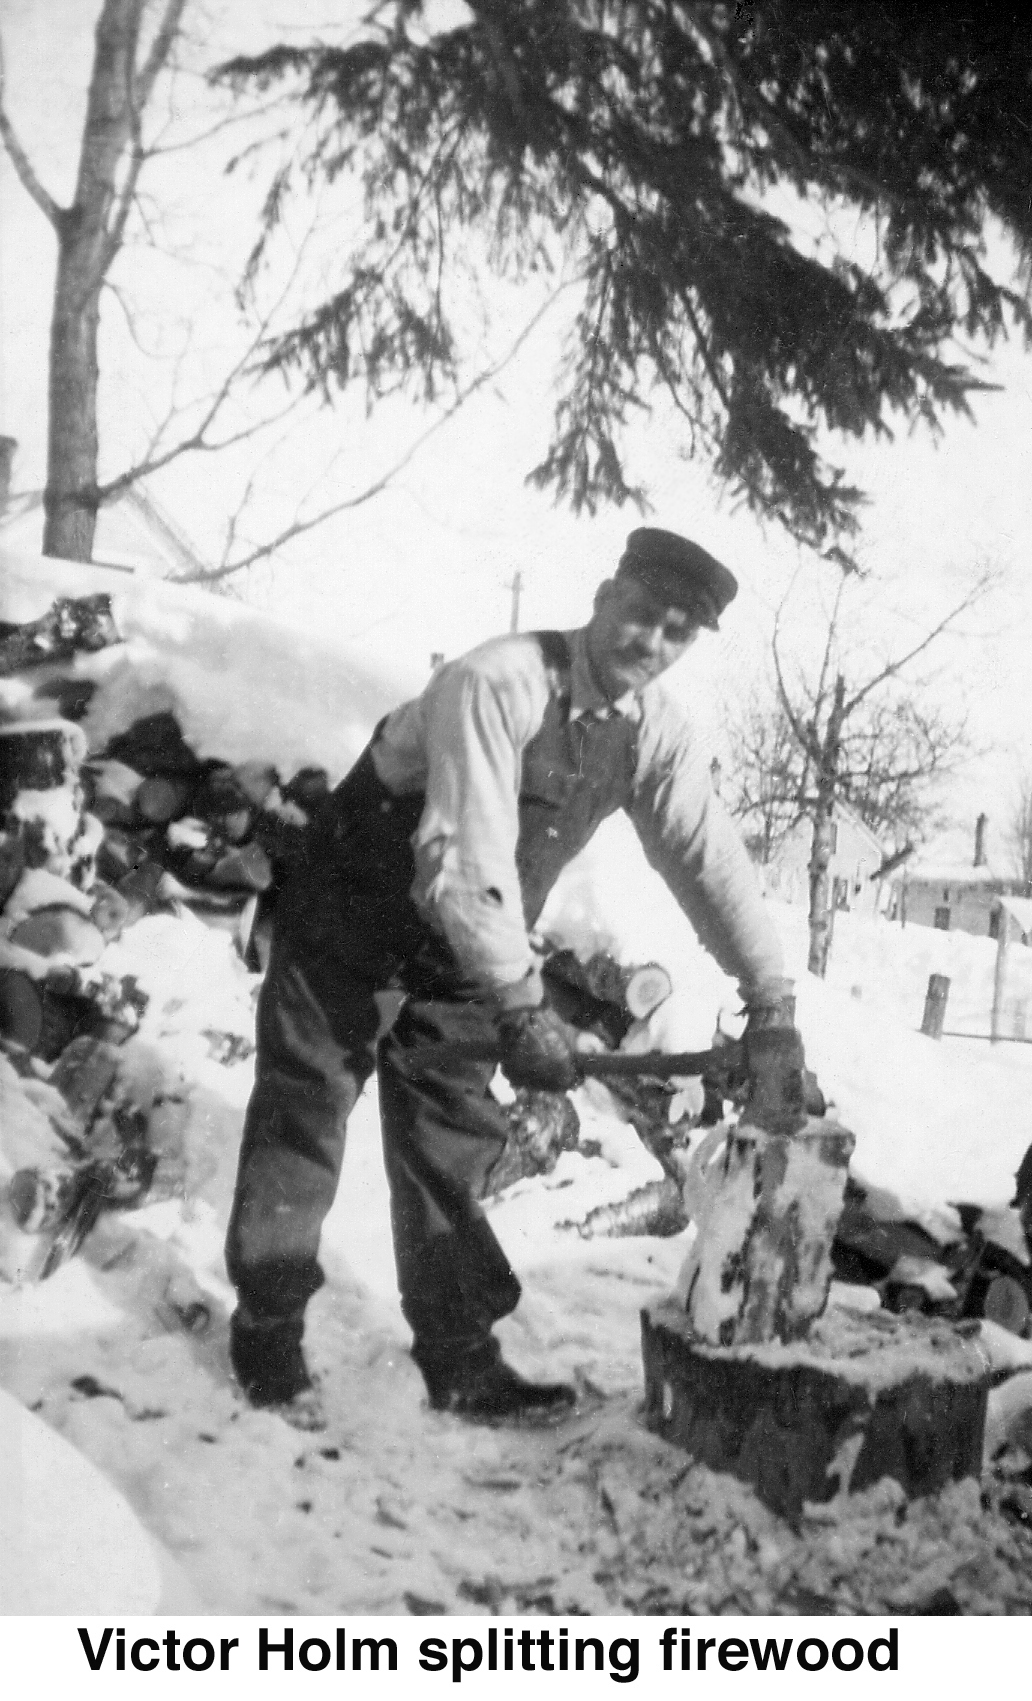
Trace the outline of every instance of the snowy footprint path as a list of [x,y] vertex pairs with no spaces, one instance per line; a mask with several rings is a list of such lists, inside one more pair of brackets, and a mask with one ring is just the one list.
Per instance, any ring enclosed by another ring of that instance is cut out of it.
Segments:
[[377,1303],[353,1288],[328,1287],[313,1307],[311,1354],[322,1378],[330,1421],[324,1434],[300,1435],[275,1415],[250,1411],[233,1391],[225,1358],[225,1317],[199,1337],[168,1330],[138,1305],[140,1277],[116,1270],[92,1276],[98,1293],[111,1302],[111,1321],[67,1334],[24,1334],[6,1342],[4,1379],[11,1391],[82,1451],[124,1493],[145,1525],[174,1556],[210,1612],[361,1614],[543,1610],[604,1611],[610,1603],[580,1563],[579,1545],[594,1551],[604,1523],[581,1472],[564,1470],[556,1431],[483,1429],[426,1411],[419,1375]]
[[[643,1291],[626,1252],[615,1246],[537,1273],[519,1313],[505,1326],[507,1352],[535,1374],[548,1360],[605,1388],[608,1398],[553,1429],[486,1429],[428,1412],[395,1313],[339,1272],[312,1304],[310,1340],[331,1416],[326,1433],[302,1436],[277,1417],[249,1410],[235,1393],[228,1372],[224,1313],[199,1337],[170,1326],[147,1297],[155,1291],[127,1253],[106,1272],[90,1268],[98,1315],[62,1332],[27,1331],[4,1341],[4,1383],[79,1449],[127,1498],[144,1525],[172,1555],[208,1613],[300,1615],[461,1614],[1011,1612],[1032,1611],[1032,1539],[1023,1527],[982,1506],[977,1483],[965,1483],[909,1508],[891,1482],[838,1506],[811,1508],[796,1531],[767,1511],[743,1485],[705,1470],[643,1429],[633,1324]],[[578,1289],[591,1291],[600,1331],[584,1318]],[[551,1340],[541,1340],[536,1323],[551,1318]],[[562,1289],[570,1328],[565,1334],[557,1297]],[[670,1254],[656,1242],[657,1263]]]

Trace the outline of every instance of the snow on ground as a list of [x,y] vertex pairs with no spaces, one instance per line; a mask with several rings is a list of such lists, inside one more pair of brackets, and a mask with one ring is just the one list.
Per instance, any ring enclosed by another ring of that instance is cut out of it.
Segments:
[[[143,1610],[156,1610],[171,1574],[211,1613],[922,1611],[944,1592],[967,1612],[1029,1611],[1028,1553],[1019,1530],[984,1513],[970,1482],[905,1512],[890,1484],[789,1529],[741,1486],[687,1462],[641,1426],[640,1306],[672,1289],[686,1238],[583,1239],[570,1224],[658,1172],[630,1129],[607,1114],[605,1096],[579,1091],[575,1102],[600,1155],[567,1154],[551,1176],[516,1184],[490,1210],[525,1286],[520,1308],[499,1329],[507,1353],[527,1374],[570,1375],[582,1391],[580,1410],[561,1430],[477,1429],[426,1410],[395,1288],[374,1086],[352,1116],[342,1187],[323,1236],[327,1284],[310,1307],[308,1345],[331,1415],[325,1435],[305,1436],[240,1402],[227,1366],[228,1290],[221,1251],[252,1061],[219,1062],[217,1035],[251,1038],[256,980],[241,964],[231,934],[189,917],[146,917],[109,948],[98,968],[136,975],[151,999],[140,1033],[124,1047],[125,1070],[161,1137],[167,1195],[138,1210],[104,1216],[79,1256],[42,1284],[32,1279],[32,1239],[0,1224],[0,1383],[117,1489],[160,1554]],[[1031,1131],[1032,1048],[924,1038],[918,1031],[928,973],[951,974],[951,1006],[987,1023],[992,943],[840,915],[827,983],[807,978],[802,914],[773,906],[797,980],[799,1024],[822,1086],[857,1139],[854,1170],[932,1226],[949,1226],[953,1201],[1006,1202]],[[345,766],[394,691],[353,663],[233,606],[116,577],[128,647],[81,663],[102,681],[87,725],[95,741],[138,713],[171,706],[204,754]],[[667,965],[676,990],[635,1043],[680,1049],[708,1045],[717,1019],[734,1026],[737,993],[704,955],[622,822],[611,822],[557,889],[540,925],[550,938]],[[92,1565],[83,1566],[80,1598],[22,1524],[37,1611],[85,1611],[95,1599]],[[40,1110],[8,1069],[0,1073],[8,1167],[47,1135]],[[48,599],[17,576],[0,618],[32,619]],[[0,1499],[7,1506],[24,1472],[16,1449],[5,1451]],[[67,593],[117,576],[50,567]]]

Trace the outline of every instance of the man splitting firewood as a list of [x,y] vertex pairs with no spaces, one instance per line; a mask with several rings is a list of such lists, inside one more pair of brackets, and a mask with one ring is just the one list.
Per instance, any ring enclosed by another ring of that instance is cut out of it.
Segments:
[[[697,544],[667,530],[633,530],[614,575],[599,587],[585,628],[496,637],[439,670],[421,695],[385,717],[359,761],[328,801],[277,904],[270,960],[258,1007],[256,1084],[247,1110],[226,1260],[239,1302],[231,1322],[231,1359],[238,1381],[253,1405],[278,1407],[298,1424],[319,1422],[318,1401],[302,1348],[305,1306],[324,1280],[317,1257],[321,1225],[335,1197],[348,1117],[371,1071],[376,1067],[399,1291],[431,1407],[484,1422],[574,1403],[571,1385],[530,1383],[504,1361],[491,1327],[519,1302],[520,1284],[475,1197],[507,1138],[504,1114],[488,1092],[492,1048],[513,1085],[563,1092],[579,1079],[569,1033],[548,1007],[528,934],[560,872],[615,809],[626,809],[651,862],[724,972],[737,979],[750,1020],[765,1020],[786,994],[781,947],[737,832],[713,791],[706,762],[682,710],[656,683],[737,595],[735,576]],[[376,995],[392,987],[406,994],[399,1017],[384,1036]],[[426,1051],[442,1042],[479,1054],[441,1063]]]

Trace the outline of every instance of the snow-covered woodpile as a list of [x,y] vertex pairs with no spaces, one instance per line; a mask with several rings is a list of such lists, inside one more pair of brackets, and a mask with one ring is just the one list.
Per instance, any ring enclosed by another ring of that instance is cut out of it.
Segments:
[[[270,763],[203,760],[187,745],[173,714],[146,715],[91,753],[79,722],[92,692],[54,665],[120,642],[106,595],[56,599],[47,614],[28,624],[0,626],[0,676],[19,675],[29,688],[19,716],[0,726],[0,1037],[12,1123],[24,1128],[26,1091],[41,1114],[19,1163],[5,1147],[6,1210],[18,1229],[12,1269],[44,1278],[81,1244],[103,1209],[166,1196],[177,1180],[174,1156],[163,1148],[160,1128],[120,1065],[120,1048],[138,1029],[148,1001],[133,975],[114,975],[104,967],[106,948],[144,916],[193,910],[232,930],[257,967],[266,931],[257,907],[293,854],[312,809],[328,790],[325,770],[304,767],[283,784]],[[13,1112],[16,1079],[25,1082],[17,1120]],[[227,1034],[235,1056],[248,1042]],[[57,702],[67,714],[34,714]],[[27,1254],[26,1236],[39,1237]]]

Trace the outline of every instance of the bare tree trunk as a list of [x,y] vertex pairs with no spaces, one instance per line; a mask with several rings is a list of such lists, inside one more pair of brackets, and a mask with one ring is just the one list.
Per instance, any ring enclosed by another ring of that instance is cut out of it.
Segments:
[[87,562],[91,561],[97,512],[98,441],[96,415],[98,371],[97,348],[99,309],[88,262],[78,251],[78,244],[61,242],[50,342],[48,461],[44,505],[45,515],[43,554]]
[[834,808],[836,800],[842,726],[844,717],[845,679],[839,674],[836,683],[833,702],[822,746],[817,783],[817,797],[813,815],[813,836],[809,872],[810,904],[808,970],[823,978],[826,972],[831,942],[833,919],[830,865],[833,849]]
[[96,43],[75,194],[71,206],[60,209],[57,220],[58,260],[50,343],[48,456],[43,553],[85,561],[91,560],[97,512],[98,456],[97,412],[99,301],[104,279],[121,241],[121,227],[111,216],[121,187],[119,171],[131,149],[138,121],[133,96],[140,23],[147,0],[104,0],[96,31]]

